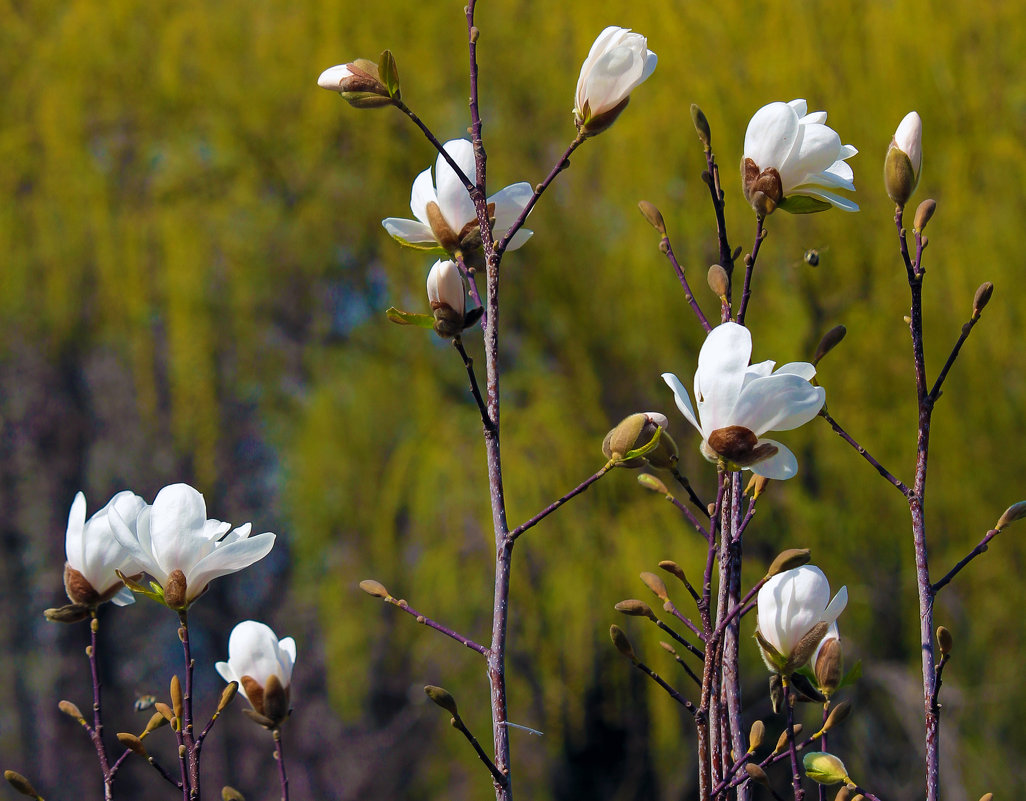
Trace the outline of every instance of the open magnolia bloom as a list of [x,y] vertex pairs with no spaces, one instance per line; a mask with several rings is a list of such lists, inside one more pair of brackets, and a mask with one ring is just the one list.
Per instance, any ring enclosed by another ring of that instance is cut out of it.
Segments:
[[[434,183],[430,167],[418,175],[413,184],[410,205],[416,220],[386,218],[381,222],[387,232],[402,245],[432,252],[453,254],[461,250],[465,255],[481,247],[481,237],[476,210],[466,187],[440,153],[436,161]],[[525,181],[506,187],[488,199],[489,215],[493,222],[493,236],[501,238],[524,210],[534,193],[532,186]],[[468,178],[474,180],[476,168],[472,142],[458,138],[445,143],[443,147]],[[532,235],[532,231],[521,228],[511,239],[506,250],[516,250]]]
[[69,598],[75,603],[91,607],[110,599],[118,606],[134,603],[134,596],[124,585],[116,570],[130,576],[143,571],[129,551],[117,540],[112,530],[110,510],[115,509],[129,531],[135,531],[137,518],[146,505],[144,500],[130,491],[122,491],[113,496],[107,505],[86,520],[86,501],[82,492],[77,493],[70,511],[66,535],[66,562],[64,575],[65,587]]
[[697,414],[681,381],[673,374],[665,373],[661,376],[674,393],[677,405],[684,416],[703,436],[701,451],[710,461],[723,463],[728,470],[749,469],[757,475],[772,479],[788,479],[797,473],[797,461],[792,452],[778,441],[760,438],[766,431],[781,431],[797,428],[815,417],[825,402],[825,390],[810,383],[816,372],[814,365],[804,362],[788,363],[773,372],[773,360],[750,365],[752,345],[749,329],[732,322],[726,322],[711,331],[701,349],[694,381]]
[[793,213],[805,213],[824,210],[832,205],[846,211],[858,211],[858,204],[832,191],[839,189],[854,191],[853,172],[845,160],[858,153],[852,145],[842,145],[839,135],[825,124],[827,114],[821,110],[808,115],[805,99],[796,99],[788,103],[774,102],[759,109],[752,118],[746,131],[741,169],[745,196],[759,214],[766,215],[778,207]]
[[593,44],[582,66],[577,86],[574,112],[576,124],[586,136],[594,135],[608,128],[626,107],[632,91],[653,73],[657,65],[657,55],[647,48],[647,38],[626,28],[611,26],[604,29]]
[[771,670],[787,675],[802,667],[809,662],[816,649],[847,604],[847,589],[843,586],[831,600],[829,583],[823,572],[815,566],[804,565],[797,568],[776,574],[765,583],[758,593],[758,628],[756,634],[764,659]]
[[163,487],[152,504],[140,512],[134,532],[116,512],[110,515],[115,536],[144,571],[162,587],[164,604],[174,609],[185,609],[202,593],[212,579],[241,570],[262,558],[270,551],[276,536],[269,532],[250,537],[251,523],[229,531],[231,524],[207,518],[204,498],[198,491],[184,483]]
[[296,644],[292,637],[279,640],[270,627],[257,621],[247,620],[236,625],[229,638],[229,656],[227,662],[217,662],[215,666],[217,671],[226,682],[237,682],[245,693],[256,715],[252,717],[263,725],[273,728],[280,724],[289,714],[289,691],[293,668],[296,658]]

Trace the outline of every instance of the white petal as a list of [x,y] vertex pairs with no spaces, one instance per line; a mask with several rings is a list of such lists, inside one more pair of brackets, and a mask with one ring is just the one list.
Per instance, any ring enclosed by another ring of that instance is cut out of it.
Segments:
[[167,575],[178,568],[188,575],[193,565],[209,552],[211,544],[201,537],[207,523],[205,502],[201,493],[189,485],[180,483],[163,488],[156,497],[150,512],[150,535],[154,558]]
[[220,661],[215,664],[215,669],[224,680],[228,683],[235,682],[239,682],[239,677],[236,676],[232,670],[228,662]]
[[134,593],[126,587],[122,587],[111,599],[114,605],[121,607],[133,604],[135,601]]
[[751,354],[751,335],[746,327],[727,321],[711,331],[700,351],[694,385],[698,415],[701,422],[703,435],[707,437],[713,430],[734,424],[732,415],[744,382],[745,374]]
[[[802,118],[807,116],[807,102],[803,99],[795,99],[786,103],[795,113],[798,118]],[[817,112],[823,114],[825,119],[825,112]]]
[[[468,191],[466,187],[440,153],[436,162],[436,179],[437,201],[445,219],[454,232],[458,233],[464,225],[476,217],[476,212]],[[475,181],[476,167],[472,143],[464,139],[456,139],[445,143],[443,147],[471,182]]]
[[812,186],[808,187],[796,187],[794,191],[795,195],[805,195],[821,199],[844,211],[857,212],[859,208],[858,204],[848,199],[830,192]]
[[293,638],[288,637],[279,641],[278,645],[279,649],[278,657],[281,670],[281,678],[283,686],[287,687],[290,685],[293,670],[296,658],[296,645]]
[[697,417],[692,407],[690,398],[687,391],[680,380],[674,374],[668,373],[663,373],[662,377],[665,383],[670,387],[674,394],[676,402],[678,408],[688,421],[701,433],[702,430]]
[[514,235],[507,246],[506,250],[511,251],[519,249],[525,242],[533,236],[533,231],[521,227]]
[[777,447],[777,453],[771,457],[755,464],[749,468],[753,474],[776,480],[787,480],[797,474],[798,467],[797,460],[793,453],[780,442],[771,439],[759,438],[757,445],[771,444]]
[[816,367],[810,363],[804,362],[791,362],[783,365],[775,371],[775,374],[791,374],[796,375],[808,381],[812,379],[816,373]]
[[426,226],[430,226],[427,211],[428,202],[438,202],[430,167],[420,173],[414,181],[412,188],[410,206],[415,218]]
[[838,134],[832,129],[824,125],[803,126],[803,134],[800,138],[798,147],[780,169],[781,180],[785,196],[790,193],[792,188],[802,183],[806,176],[816,174],[830,167],[837,159],[841,144]]
[[84,546],[83,537],[86,514],[86,500],[82,492],[77,492],[69,513],[66,535],[66,560],[75,569],[81,571],[84,564]]
[[331,67],[323,71],[320,75],[317,82],[320,87],[326,89],[334,91],[340,91],[340,83],[344,79],[353,75],[346,64]]
[[261,686],[265,686],[268,678],[272,675],[277,676],[286,687],[279,659],[279,645],[277,637],[269,627],[257,621],[247,620],[236,625],[229,638],[229,669],[237,676],[249,675],[257,681]]
[[778,101],[767,105],[758,110],[749,122],[744,141],[744,156],[751,159],[763,170],[772,167],[779,168],[790,154],[799,134],[798,116],[790,105]]
[[758,435],[771,431],[790,430],[810,421],[817,415],[825,400],[825,390],[821,387],[814,387],[805,379],[800,376],[779,371],[772,375],[754,380],[746,384],[737,401],[731,420],[732,424],[745,426]]
[[528,182],[520,182],[504,188],[488,199],[489,203],[495,203],[494,215],[495,221],[494,232],[497,239],[502,237],[519,216],[533,196],[534,190]]
[[141,515],[137,525],[137,533],[132,532],[121,517],[116,508],[112,508],[108,514],[108,519],[111,524],[112,532],[118,541],[142,568],[161,584],[166,583],[167,575],[156,562],[150,550],[142,544],[140,535],[145,531],[148,538],[148,509]]
[[833,623],[845,608],[848,600],[848,596],[846,586],[842,586],[825,610],[822,617],[823,622]]
[[421,222],[399,218],[387,218],[382,221],[383,228],[393,237],[411,243],[432,243],[436,242],[433,232],[429,226]]
[[272,533],[268,532],[259,535],[227,544],[217,548],[200,560],[186,574],[187,600],[191,600],[198,596],[210,581],[221,576],[236,572],[255,563],[267,555],[273,546],[276,536]]

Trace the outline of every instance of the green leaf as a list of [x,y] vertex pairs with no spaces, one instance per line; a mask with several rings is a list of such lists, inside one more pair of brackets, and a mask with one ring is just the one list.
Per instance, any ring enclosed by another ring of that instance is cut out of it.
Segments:
[[448,255],[446,250],[435,242],[413,243],[392,234],[392,238],[399,244],[404,247],[434,255]]
[[838,686],[838,689],[854,684],[862,675],[862,664],[861,660],[857,660],[850,670],[845,675]]
[[392,53],[386,49],[381,55],[378,66],[379,78],[387,88],[391,97],[396,100],[401,99],[399,79],[396,62]]
[[423,314],[406,312],[399,310],[394,307],[391,307],[385,311],[389,320],[400,325],[406,325],[430,329],[434,329],[434,316]]
[[637,458],[643,457],[652,452],[658,445],[662,432],[663,428],[657,428],[655,433],[650,441],[641,447],[633,449],[624,454],[622,461],[628,461]]
[[831,208],[831,204],[822,200],[808,196],[799,195],[787,196],[779,202],[777,207],[791,214],[804,214],[820,212]]

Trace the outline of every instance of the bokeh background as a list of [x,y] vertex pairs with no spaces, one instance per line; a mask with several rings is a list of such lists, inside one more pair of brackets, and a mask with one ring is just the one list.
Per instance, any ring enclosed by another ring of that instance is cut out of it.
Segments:
[[[395,111],[356,111],[314,83],[322,68],[390,48],[398,59],[404,98],[444,140],[466,135],[468,86],[462,2],[307,0],[208,3],[201,0],[2,0],[0,13],[0,505],[0,762],[31,776],[47,798],[102,797],[88,738],[55,708],[61,697],[89,706],[85,627],[46,624],[41,610],[62,603],[63,532],[74,491],[84,489],[92,512],[123,487],[151,498],[165,484],[186,480],[205,492],[210,516],[278,532],[275,551],[252,570],[219,580],[193,612],[199,709],[212,709],[222,685],[214,670],[235,621],[253,617],[298,640],[293,717],[285,732],[293,799],[473,799],[491,794],[486,772],[420,688],[430,682],[452,690],[470,727],[488,741],[488,691],[477,656],[358,591],[357,581],[373,576],[419,609],[483,642],[488,638],[492,550],[480,425],[458,356],[432,335],[386,322],[387,305],[423,312],[428,260],[389,241],[380,218],[407,215],[411,179],[435,159],[429,144]],[[492,191],[516,180],[540,181],[574,134],[570,112],[579,65],[601,28],[613,23],[646,33],[660,65],[614,127],[581,148],[530,219],[534,240],[503,262],[504,476],[514,525],[601,467],[602,435],[626,413],[654,408],[669,413],[694,483],[706,495],[715,480],[658,374],[691,375],[702,336],[636,202],[659,205],[703,308],[717,307],[703,277],[716,252],[701,149],[687,116],[692,101],[706,110],[724,179],[731,242],[749,249],[755,225],[735,178],[746,122],[763,103],[805,96],[860,153],[853,161],[862,213],[770,218],[749,316],[758,359],[807,360],[824,330],[843,322],[849,336],[819,369],[831,413],[902,479],[912,477],[915,411],[907,326],[908,294],[880,169],[895,124],[913,107],[925,119],[924,174],[917,196],[938,199],[927,255],[927,363],[936,376],[983,280],[995,282],[995,296],[949,379],[934,421],[928,513],[931,564],[938,577],[971,548],[1009,504],[1023,498],[1026,300],[1020,290],[1022,211],[1026,196],[1026,32],[1020,4],[1004,2],[652,2],[492,0],[479,8],[482,103]],[[614,602],[648,595],[636,576],[667,557],[700,574],[703,550],[669,506],[618,470],[523,538],[515,555],[510,656],[510,719],[546,734],[511,733],[518,796],[534,800],[690,798],[694,785],[693,733],[685,715],[609,647],[608,624],[625,624],[644,659],[685,688],[684,677],[658,646],[659,632],[616,617]],[[835,587],[846,583],[851,601],[840,623],[848,661],[863,660],[853,716],[831,742],[858,779],[886,799],[922,795],[918,624],[908,512],[902,498],[817,420],[784,438],[801,459],[801,477],[772,485],[745,540],[748,585],[781,547],[809,546]],[[942,779],[948,801],[1023,793],[1024,544],[1014,527],[937,599],[936,620],[953,630],[957,649],[943,679]],[[174,615],[146,601],[101,615],[107,732],[141,729],[147,716],[131,709],[135,693],[164,693],[179,654]],[[270,738],[231,708],[203,749],[207,794],[229,782],[253,800],[278,798]],[[768,710],[765,671],[750,644],[743,648],[746,721],[765,718],[773,738],[783,723]],[[131,759],[117,787],[129,799],[160,783],[149,767]],[[806,248],[820,249],[818,268],[802,262]],[[171,763],[170,737],[153,749]]]

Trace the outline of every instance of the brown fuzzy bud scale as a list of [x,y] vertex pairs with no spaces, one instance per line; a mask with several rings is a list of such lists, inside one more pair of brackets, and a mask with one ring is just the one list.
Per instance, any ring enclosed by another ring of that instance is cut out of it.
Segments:
[[752,726],[749,733],[749,753],[755,751],[763,742],[765,735],[765,725],[762,720],[757,720]]
[[834,638],[824,642],[819,650],[815,665],[813,666],[817,684],[820,690],[828,695],[834,692],[838,687],[842,678],[843,654],[839,639]]
[[994,287],[991,282],[985,282],[979,286],[975,294],[973,302],[972,313],[973,320],[977,318],[989,302],[993,293]]
[[648,201],[639,201],[638,205],[642,214],[649,223],[662,235],[666,236],[665,222],[659,210],[655,205]]
[[68,716],[84,724],[84,718],[79,708],[72,702],[65,700],[61,700],[58,705],[59,711]]
[[118,732],[116,736],[119,742],[125,747],[142,757],[148,758],[148,753],[140,738],[133,734],[126,732]]
[[777,453],[778,448],[774,445],[768,443],[758,444],[758,437],[749,428],[734,425],[712,431],[707,440],[709,448],[716,454],[726,460],[737,469],[750,466],[771,457]]
[[385,599],[391,597],[387,589],[379,582],[372,579],[360,581],[358,587],[367,594]]
[[72,567],[69,563],[65,563],[64,574],[64,582],[66,593],[73,603],[88,606],[95,606],[100,600],[100,595],[91,585],[81,572]]
[[4,777],[9,784],[17,791],[22,794],[36,799],[40,798],[37,792],[29,780],[17,772],[10,770],[4,770]]
[[726,271],[720,264],[714,264],[710,266],[707,275],[707,281],[709,286],[712,291],[718,298],[725,299],[729,291],[730,281]]
[[935,213],[937,205],[936,200],[928,198],[922,201],[917,208],[914,218],[914,226],[915,230],[922,232],[926,225]]
[[285,721],[290,713],[290,688],[283,686],[277,674],[271,674],[266,680],[263,690],[263,714],[273,721],[276,727]]
[[803,548],[801,549],[787,549],[779,553],[773,561],[767,571],[766,576],[768,578],[782,572],[796,568],[806,564],[811,560],[811,549]]
[[750,763],[745,763],[745,770],[750,779],[766,787],[770,787],[768,776],[763,768],[758,765]]
[[640,577],[643,582],[660,600],[668,601],[668,593],[664,581],[657,575],[648,571],[640,573]]
[[949,655],[953,648],[953,637],[949,629],[943,626],[939,626],[936,633],[937,641],[941,655]]
[[711,130],[705,114],[696,104],[691,104],[690,111],[693,124],[700,140],[706,149],[711,148]]
[[90,614],[90,607],[81,604],[74,603],[57,608],[51,608],[44,610],[44,616],[49,622],[68,623],[74,623],[79,622],[88,618]]
[[185,575],[182,570],[176,568],[170,572],[164,587],[164,597],[166,605],[170,608],[180,610],[185,608],[187,604],[187,584]]
[[822,338],[819,343],[813,356],[812,363],[815,365],[828,353],[842,341],[846,334],[846,327],[843,325],[838,325],[829,330]]

